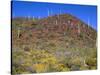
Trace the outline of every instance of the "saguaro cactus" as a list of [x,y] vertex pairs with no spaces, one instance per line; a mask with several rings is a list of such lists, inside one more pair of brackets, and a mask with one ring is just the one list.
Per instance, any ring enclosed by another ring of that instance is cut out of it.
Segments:
[[20,27],[18,27],[18,29],[17,34],[19,40],[20,34]]
[[90,22],[89,17],[88,20],[88,27],[89,29]]

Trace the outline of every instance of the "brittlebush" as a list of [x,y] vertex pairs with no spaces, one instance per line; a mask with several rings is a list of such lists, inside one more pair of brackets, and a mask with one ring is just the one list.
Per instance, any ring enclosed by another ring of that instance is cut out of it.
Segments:
[[[50,53],[45,50],[32,50],[26,51],[22,50],[24,51],[16,51],[14,52],[13,50],[13,64],[19,64],[16,66],[17,65],[13,65],[14,69],[13,70],[14,73],[18,73],[29,72],[34,72],[38,73],[45,72],[50,72],[53,68],[55,72],[58,68],[56,68],[54,67],[58,64],[58,60],[57,60],[55,56],[54,58],[54,55]],[[21,68],[18,68],[19,65]]]

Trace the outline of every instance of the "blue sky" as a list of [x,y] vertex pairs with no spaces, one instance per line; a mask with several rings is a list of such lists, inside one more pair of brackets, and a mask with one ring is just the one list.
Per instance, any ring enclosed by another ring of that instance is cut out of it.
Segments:
[[33,17],[33,16],[37,18],[39,16],[41,18],[47,17],[48,15],[48,10],[50,15],[61,14],[67,13],[71,14],[76,17],[78,18],[87,24],[88,24],[88,21],[91,26],[92,27],[97,30],[97,8],[96,6],[84,5],[80,5],[66,4],[52,3],[35,2],[21,1],[15,1],[13,0],[12,7],[12,17],[26,17],[28,16]]

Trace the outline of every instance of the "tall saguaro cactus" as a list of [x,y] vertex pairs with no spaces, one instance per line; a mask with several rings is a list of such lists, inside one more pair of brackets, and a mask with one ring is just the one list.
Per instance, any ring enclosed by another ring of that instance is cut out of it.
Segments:
[[57,24],[57,19],[55,22],[56,26]]
[[17,36],[19,40],[20,34],[20,27],[18,27]]
[[89,29],[90,22],[89,17],[88,20],[88,27]]

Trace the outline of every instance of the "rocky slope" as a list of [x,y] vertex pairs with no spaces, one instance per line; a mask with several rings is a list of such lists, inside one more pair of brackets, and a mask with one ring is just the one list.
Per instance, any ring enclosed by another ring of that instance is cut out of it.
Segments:
[[[45,57],[42,53],[46,53],[48,57],[44,59],[47,60],[49,63],[49,57],[48,55],[51,54],[50,56],[54,57],[53,60],[54,63],[55,59],[57,60],[56,62],[56,66],[58,66],[58,64],[61,64],[65,67],[61,70],[57,68],[61,68],[62,67],[54,68],[54,64],[50,64],[53,66],[51,66],[52,68],[49,67],[50,70],[48,71],[46,70],[45,72],[55,71],[80,70],[92,69],[96,69],[96,63],[97,53],[96,43],[97,31],[83,22],[77,18],[69,14],[60,14],[62,15],[58,15],[50,16],[46,18],[39,19],[25,18],[24,17],[16,18],[12,19],[12,52],[14,56],[13,57],[13,62],[16,61],[18,66],[20,61],[17,57],[19,53],[20,54],[21,54],[20,52],[21,50],[23,55],[25,53],[23,52],[28,52],[37,58],[33,60],[31,64],[34,63],[38,62],[38,63],[43,63],[42,60],[38,59],[38,57],[41,58],[42,59],[42,56]],[[29,72],[34,71],[33,67],[32,69],[31,67],[31,71],[29,69],[28,72]],[[28,55],[30,58],[31,61],[34,58]],[[14,62],[14,66],[17,70],[18,69],[15,65],[15,63]],[[35,69],[35,73],[36,72],[37,72],[38,69]],[[20,55],[21,58],[25,56],[21,55]],[[28,61],[25,65],[30,62]],[[24,66],[25,69],[28,68]],[[40,53],[38,52],[36,51],[40,51]],[[26,59],[25,57],[22,61],[25,59]],[[28,66],[30,67],[33,65]],[[41,55],[39,56],[37,56],[37,55]],[[23,73],[21,72],[20,72],[18,73]],[[35,51],[36,53],[34,54]],[[21,70],[23,69],[22,67]],[[40,71],[39,72],[43,72],[41,71]],[[17,55],[17,51],[18,53]],[[53,71],[52,69],[53,67]],[[28,70],[24,70],[26,71]],[[89,66],[86,66],[87,65]],[[15,69],[14,70],[15,72]]]

